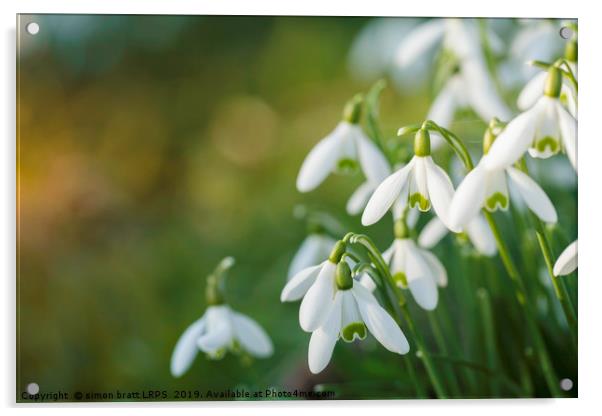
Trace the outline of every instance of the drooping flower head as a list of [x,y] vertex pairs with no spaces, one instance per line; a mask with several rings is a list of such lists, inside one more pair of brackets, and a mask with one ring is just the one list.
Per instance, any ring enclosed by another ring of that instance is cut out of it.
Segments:
[[[493,120],[485,133],[484,142],[484,156],[476,167],[468,173],[456,191],[450,207],[450,221],[453,227],[465,228],[478,214],[482,207],[491,212],[498,210],[508,210],[510,199],[508,189],[508,180],[512,183],[528,207],[544,222],[553,223],[557,222],[557,214],[553,204],[538,184],[525,173],[514,167],[510,166],[503,168],[491,168],[488,162],[491,150],[502,137],[505,131],[497,120]],[[506,129],[511,128],[509,123]]]
[[563,150],[576,170],[577,164],[576,157],[577,148],[576,137],[577,121],[564,107],[559,99],[562,89],[562,71],[553,65],[548,70],[543,93],[534,105],[528,110],[520,114],[509,123],[490,148],[486,164],[491,169],[503,169],[510,166],[523,156],[527,149],[532,157],[547,158],[558,153]]
[[419,306],[426,310],[434,310],[438,302],[438,287],[445,287],[447,283],[447,274],[444,267],[434,254],[427,250],[417,246],[411,238],[405,221],[402,219],[395,222],[395,239],[391,246],[383,254],[383,258],[389,266],[391,274],[397,286],[403,289],[409,289],[413,297]]
[[[427,118],[444,127],[449,128],[457,110],[464,108],[472,108],[479,117],[486,121],[494,117],[508,118],[511,114],[509,109],[499,95],[489,72],[479,39],[477,22],[471,19],[453,19],[433,19],[415,28],[398,47],[396,63],[398,67],[403,68],[413,64],[436,44],[441,43],[446,61],[454,61],[454,65],[442,65],[441,68],[453,68],[446,76],[446,80],[430,107]],[[487,29],[486,35],[491,45],[500,45],[499,37],[492,31]],[[439,134],[434,133],[432,139],[433,150],[439,149],[443,141]]]
[[343,114],[343,119],[331,133],[319,142],[310,152],[304,160],[297,178],[297,189],[301,192],[308,192],[319,186],[329,174],[335,171],[353,170],[358,164],[367,179],[367,183],[379,182],[390,173],[389,163],[379,149],[364,133],[359,123],[361,116],[363,98],[359,94],[348,103]]
[[189,326],[179,338],[172,354],[170,369],[172,376],[180,377],[189,369],[199,351],[204,351],[209,359],[220,359],[229,351],[236,353],[245,353],[258,358],[265,358],[271,356],[273,352],[273,345],[268,335],[258,323],[249,317],[235,311],[225,303],[223,288],[223,278],[225,271],[234,265],[234,260],[230,257],[226,257],[218,266],[212,275],[208,277],[206,290],[207,310],[199,319]]
[[348,264],[342,260],[335,268],[333,295],[326,304],[322,305],[325,312],[323,323],[313,331],[309,344],[308,357],[309,367],[312,373],[319,373],[327,366],[330,361],[336,343],[339,338],[347,342],[365,339],[369,331],[388,351],[400,354],[406,354],[409,350],[409,343],[394,319],[380,306],[372,293],[353,278]]
[[450,178],[445,171],[435,164],[431,156],[430,135],[427,129],[421,128],[415,133],[414,148],[415,155],[408,164],[385,179],[377,188],[369,200],[362,217],[362,224],[370,225],[380,220],[396,201],[400,199],[407,202],[411,208],[417,208],[421,211],[429,211],[432,206],[436,214],[446,226],[450,227],[448,219],[448,210],[454,191]]

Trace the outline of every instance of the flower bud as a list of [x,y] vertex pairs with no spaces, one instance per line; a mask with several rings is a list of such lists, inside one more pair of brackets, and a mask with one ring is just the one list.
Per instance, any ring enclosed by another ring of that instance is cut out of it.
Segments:
[[363,96],[361,94],[357,94],[350,100],[346,103],[343,113],[343,120],[348,122],[352,124],[358,124],[360,120],[361,116],[363,100]]
[[552,66],[548,70],[548,74],[546,80],[544,90],[544,95],[554,98],[559,98],[562,86],[562,74],[560,69],[556,67]]
[[343,261],[338,263],[336,270],[336,274],[335,278],[337,287],[340,290],[350,290],[353,286],[353,279],[351,274],[351,270],[347,262]]
[[335,244],[329,256],[329,261],[335,264],[339,263],[343,254],[344,254],[346,249],[346,245],[344,241],[340,240]]
[[416,132],[414,143],[414,151],[416,156],[420,156],[422,157],[431,155],[430,135],[427,129],[422,128]]

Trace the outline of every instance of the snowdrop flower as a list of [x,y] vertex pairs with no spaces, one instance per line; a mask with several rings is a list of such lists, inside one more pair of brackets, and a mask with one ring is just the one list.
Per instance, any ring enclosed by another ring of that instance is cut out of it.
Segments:
[[318,143],[310,152],[304,160],[297,178],[297,189],[301,192],[308,192],[314,189],[322,183],[328,175],[337,169],[344,169],[356,166],[358,161],[361,168],[368,181],[378,181],[387,176],[390,168],[387,160],[378,148],[364,133],[358,123],[361,115],[361,97],[357,96],[347,104],[345,109],[343,119],[332,132]]
[[[431,49],[438,43],[442,44],[444,48],[453,52],[459,60],[476,57],[482,55],[479,42],[478,28],[475,19],[448,19],[434,18],[418,26],[409,33],[399,45],[397,50],[395,62],[399,67],[405,67],[414,64],[424,56],[428,56],[427,52]],[[488,29],[487,36],[494,45],[501,45],[501,42],[495,33]]]
[[[518,98],[517,103],[519,109],[523,111],[527,110],[533,106],[541,96],[541,92],[544,91],[547,77],[547,71],[542,71],[536,75],[525,85]],[[577,112],[577,93],[573,85],[567,77],[562,77],[562,85],[560,95],[560,101],[564,103],[572,116],[576,118]],[[566,45],[565,57],[569,67],[574,76],[577,77],[577,42],[573,40]]]
[[302,298],[299,314],[299,320],[301,328],[307,332],[311,332],[317,329],[321,325],[327,314],[327,306],[334,296],[335,284],[335,273],[337,265],[341,260],[346,248],[344,241],[338,241],[332,249],[328,259],[320,264],[303,269],[290,279],[281,292],[281,302],[295,301]]
[[[488,225],[482,215],[478,215],[469,221],[464,231],[468,238],[479,253],[488,256],[494,256],[497,251],[495,240],[493,235]],[[432,249],[449,231],[447,227],[436,217],[435,217],[424,226],[418,238],[418,244],[427,249]]]
[[438,293],[437,286],[443,287],[447,286],[447,272],[436,256],[429,251],[417,246],[409,236],[407,225],[402,221],[396,221],[395,226],[395,239],[392,245],[383,254],[383,258],[388,264],[392,275],[397,285],[402,288],[408,288],[418,305],[426,310],[434,310],[438,302]]
[[373,294],[352,278],[350,268],[346,262],[340,262],[335,269],[336,278],[333,287],[333,296],[328,303],[323,305],[325,312],[324,322],[312,332],[308,353],[308,360],[310,371],[315,374],[320,373],[329,363],[336,343],[339,338],[346,342],[352,342],[357,339],[362,340],[366,338],[368,331],[389,351],[399,354],[406,354],[409,350],[409,343],[401,330],[394,320],[378,303]]
[[450,179],[443,169],[436,165],[431,157],[430,140],[429,132],[425,129],[420,129],[416,134],[414,144],[415,155],[407,165],[393,173],[380,184],[371,197],[364,211],[362,218],[362,224],[367,226],[373,224],[382,218],[392,205],[400,198],[409,203],[410,208],[416,207],[421,211],[428,211],[432,205],[435,212],[445,225],[449,227],[448,214],[448,208],[454,192],[453,186]]
[[527,206],[544,222],[557,223],[557,213],[550,199],[534,180],[520,170],[513,167],[499,168],[491,168],[488,162],[497,140],[501,140],[504,133],[510,127],[510,123],[503,132],[499,133],[499,128],[495,126],[495,119],[486,132],[484,140],[484,155],[479,163],[464,179],[456,191],[451,204],[449,217],[452,227],[460,228],[470,223],[483,207],[492,213],[498,209],[507,210],[509,203],[508,181],[510,181],[522,198]]
[[[511,113],[497,92],[495,85],[488,72],[484,56],[479,41],[478,30],[474,21],[459,19],[435,19],[421,25],[412,32],[398,48],[397,64],[403,68],[415,61],[418,56],[442,38],[446,49],[452,51],[458,61],[458,65],[431,105],[427,118],[444,127],[449,128],[457,110],[469,106],[484,120],[489,120],[494,117],[509,118]],[[443,141],[439,134],[433,134],[433,149],[439,148]],[[493,32],[489,32],[490,39],[497,39]]]
[[235,352],[244,351],[257,358],[265,358],[273,355],[273,345],[268,335],[258,323],[249,317],[235,311],[224,303],[224,299],[219,287],[219,275],[233,264],[232,258],[225,258],[214,274],[208,278],[207,289],[207,302],[209,306],[203,316],[189,326],[180,337],[173,351],[170,368],[172,376],[180,377],[190,368],[199,350],[204,352],[212,359],[220,359],[229,350]]
[[288,272],[288,279],[290,279],[302,270],[321,263],[328,257],[332,248],[335,244],[336,240],[326,234],[321,230],[316,230],[309,234],[302,243],[292,260]]
[[553,272],[555,276],[567,275],[571,273],[576,269],[578,264],[577,257],[577,239],[575,241],[565,248],[565,249],[560,255],[554,265]]
[[527,150],[532,157],[547,158],[557,153],[563,149],[576,170],[576,137],[577,121],[563,106],[559,100],[562,84],[562,74],[558,68],[552,67],[548,71],[544,93],[532,108],[522,113],[510,122],[491,147],[486,164],[489,169],[503,169],[520,159]]

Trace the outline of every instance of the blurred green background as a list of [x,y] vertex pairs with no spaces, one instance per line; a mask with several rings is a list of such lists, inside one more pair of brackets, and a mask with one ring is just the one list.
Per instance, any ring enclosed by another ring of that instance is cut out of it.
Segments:
[[[383,250],[392,241],[390,218],[367,230],[343,212],[346,200],[363,178],[332,176],[314,192],[302,196],[295,189],[296,174],[308,150],[338,123],[344,102],[358,91],[366,91],[372,84],[352,79],[347,68],[347,55],[354,37],[370,19],[361,18],[21,15],[21,24],[36,20],[42,29],[35,37],[19,32],[18,89],[18,342],[17,391],[36,381],[43,391],[87,391],[253,388],[311,389],[320,383],[336,391],[338,398],[415,397],[401,358],[386,351],[372,339],[353,345],[338,343],[330,367],[317,377],[309,373],[306,359],[309,336],[298,327],[298,305],[278,302],[290,259],[305,236],[305,223],[293,217],[293,208],[301,203],[336,214],[350,231],[369,232]],[[220,361],[209,361],[201,354],[182,379],[173,379],[168,371],[172,349],[183,330],[206,310],[203,296],[205,277],[226,254],[238,260],[228,279],[228,301],[233,308],[254,318],[268,331],[275,345],[275,356],[250,364],[230,354]],[[435,250],[449,271],[450,287],[441,292],[446,302],[436,311],[451,323],[446,329],[472,361],[485,361],[475,309],[467,308],[459,294],[467,292],[462,278],[468,266],[477,286],[487,279],[497,280],[494,302],[509,377],[520,378],[515,356],[526,354],[520,342],[506,348],[507,338],[520,340],[526,335],[498,259],[482,260],[450,236]],[[399,126],[423,120],[431,98],[423,89],[406,94],[387,87],[381,101],[383,131],[392,138]],[[576,188],[568,192],[542,182],[559,209],[565,237],[554,244],[557,254],[576,233]],[[576,378],[576,360],[563,360],[567,349],[563,334],[546,331],[559,373]],[[485,124],[475,119],[455,129],[477,150]],[[541,266],[530,260],[523,247],[536,247],[533,239],[511,236],[526,265],[538,276]],[[425,314],[415,310],[428,342],[436,349]],[[541,306],[544,331],[554,305]],[[531,285],[544,285],[538,277],[531,278]],[[542,382],[537,376],[533,382],[535,391]]]

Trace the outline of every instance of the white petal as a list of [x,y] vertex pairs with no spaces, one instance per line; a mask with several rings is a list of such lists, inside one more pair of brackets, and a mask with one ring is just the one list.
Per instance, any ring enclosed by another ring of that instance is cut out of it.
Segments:
[[381,151],[371,140],[366,137],[359,127],[356,127],[355,135],[358,152],[358,157],[362,170],[368,181],[375,183],[379,183],[390,175],[391,171],[389,163]]
[[577,128],[577,120],[572,116],[558,103],[557,111],[558,113],[560,132],[561,130],[562,141],[563,147],[571,163],[577,172],[577,140],[576,136]]
[[371,276],[367,273],[363,273],[360,277],[359,279],[359,283],[367,289],[372,292],[376,289],[376,285]]
[[308,362],[311,373],[317,374],[322,371],[329,363],[341,328],[342,302],[342,292],[338,291],[335,296],[334,300],[328,305],[323,305],[327,310],[327,316],[323,325],[313,332],[310,340],[308,354]]
[[[536,120],[536,128],[533,142],[529,149],[529,153],[532,157],[545,159],[550,157],[559,152],[561,147],[561,134],[559,126],[557,107],[561,107],[560,102],[556,99],[551,98],[547,96],[542,96],[538,102],[539,111]],[[556,145],[553,149],[547,141],[552,138]]]
[[462,71],[463,77],[467,80],[466,84],[468,88],[464,93],[469,95],[467,96],[471,106],[483,121],[489,122],[492,118],[497,117],[503,120],[509,119],[512,116],[510,111],[499,95],[486,67],[485,62],[481,59],[472,58],[465,61],[462,65]]
[[429,197],[434,210],[437,215],[448,228],[455,232],[458,230],[449,223],[449,210],[452,199],[454,195],[454,191],[452,183],[448,175],[438,166],[434,163],[431,157],[426,157],[425,162]]
[[374,186],[368,182],[363,182],[354,192],[348,201],[346,206],[346,210],[349,215],[357,215],[365,208],[368,201],[371,195],[374,190]]
[[[409,185],[409,194],[410,198],[417,193],[427,201],[429,201],[429,193],[427,183],[426,161],[427,157],[414,157],[414,166],[408,183]],[[428,211],[430,208],[430,202],[424,209],[419,204],[413,205],[415,206],[410,205],[411,208],[416,208],[422,211]]]
[[312,266],[302,270],[290,279],[282,290],[280,298],[281,302],[289,302],[301,299],[309,289],[315,281],[321,269],[322,265],[321,263],[320,265]]
[[270,356],[273,354],[273,345],[268,335],[265,331],[256,321],[245,315],[235,312],[231,313],[234,332],[236,338],[244,349],[252,355],[256,357],[262,358]]
[[389,265],[391,274],[395,275],[399,273],[405,273],[406,241],[406,239],[395,239],[391,248],[391,253],[388,259],[384,257],[383,258]]
[[327,306],[331,303],[334,295],[334,281],[336,265],[329,261],[326,261],[323,266],[314,283],[309,289],[304,297],[300,307],[299,316],[300,324],[301,328],[307,332],[312,332],[318,328],[323,322],[328,312]]
[[432,103],[426,118],[434,121],[439,125],[445,127],[450,127],[450,125],[453,120],[458,104],[456,98],[456,94],[461,93],[461,81],[460,76],[456,75],[451,77]]
[[328,255],[321,257],[323,252],[322,235],[318,234],[310,234],[304,240],[293,258],[289,267],[288,274],[289,279],[302,270],[320,263],[325,260]]
[[482,215],[479,215],[469,222],[465,229],[467,234],[475,248],[481,253],[487,256],[492,256],[496,254],[497,250],[496,243],[492,232]]
[[396,248],[396,239],[389,248],[385,250],[382,254],[383,260],[385,260],[385,262],[390,263],[395,252]]
[[360,285],[355,285],[351,290],[356,300],[363,320],[371,334],[388,350],[400,354],[406,354],[409,350],[409,344],[406,338],[397,324],[393,319],[377,302],[373,295]]
[[358,307],[357,302],[352,294],[350,290],[342,291],[342,299],[341,332],[340,337],[346,342],[351,342],[357,339],[363,340],[366,336],[362,337],[354,331],[352,339],[345,338],[345,329],[350,325],[356,323],[363,323]]
[[198,348],[207,353],[212,353],[222,348],[229,346],[233,340],[231,327],[229,322],[225,321],[216,324],[214,327],[207,330],[202,336],[197,339],[197,344]]
[[553,271],[555,276],[567,275],[571,273],[576,269],[578,264],[577,257],[578,248],[577,245],[577,240],[576,240],[565,248],[558,258],[554,266]]
[[308,192],[314,189],[323,182],[328,175],[333,171],[338,162],[339,156],[344,150],[346,135],[349,131],[344,124],[340,123],[334,131],[325,138],[320,141],[309,153],[306,157],[301,167],[297,180],[297,189],[301,192]]
[[432,20],[421,25],[416,28],[405,37],[404,41],[400,44],[396,53],[396,63],[402,67],[412,64],[417,59],[428,51],[443,35],[445,28],[444,22],[438,19],[432,19]]
[[551,201],[545,193],[534,180],[516,168],[508,167],[506,171],[513,183],[517,188],[528,207],[545,222],[552,223],[557,223],[557,213]]
[[382,218],[393,204],[399,195],[408,178],[410,172],[413,166],[414,158],[408,164],[385,179],[377,188],[369,200],[362,216],[362,224],[366,226],[373,224]]
[[475,169],[468,173],[456,191],[450,207],[450,225],[456,229],[465,227],[478,213],[484,204],[485,196],[486,171],[480,163]]
[[422,255],[418,248],[412,244],[408,246],[408,251],[406,257],[406,275],[409,289],[418,305],[427,310],[434,310],[438,302],[438,292],[435,277],[431,268],[426,260]]
[[432,274],[437,285],[441,287],[447,287],[448,279],[446,270],[439,260],[434,254],[427,250],[420,249],[420,253],[422,254],[428,265],[431,270]]
[[531,145],[533,141],[535,130],[535,125],[534,121],[541,109],[541,100],[534,107],[518,116],[511,121],[493,143],[487,155],[483,162],[488,169],[492,170],[503,169],[515,163],[527,150]]
[[520,93],[517,101],[517,105],[520,110],[524,111],[532,107],[543,94],[546,80],[548,72],[544,71],[539,73],[528,82]]
[[424,227],[421,232],[418,238],[418,242],[420,246],[427,248],[432,248],[448,233],[448,229],[438,217],[433,217]]
[[170,371],[173,377],[180,377],[188,370],[192,363],[198,352],[197,341],[202,334],[205,328],[205,318],[203,316],[188,327],[181,336],[175,346],[171,359]]

